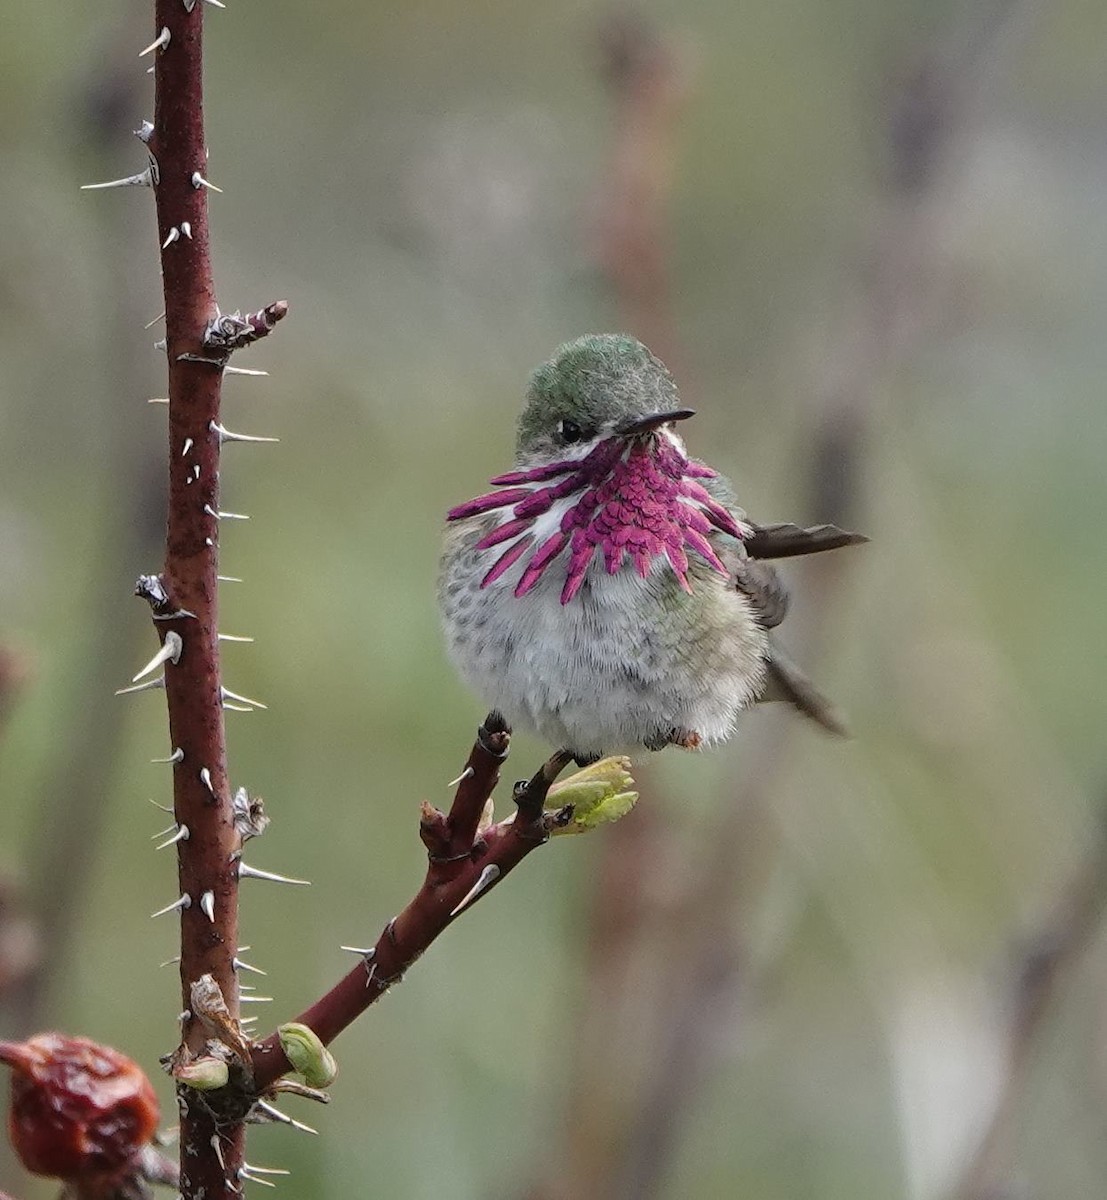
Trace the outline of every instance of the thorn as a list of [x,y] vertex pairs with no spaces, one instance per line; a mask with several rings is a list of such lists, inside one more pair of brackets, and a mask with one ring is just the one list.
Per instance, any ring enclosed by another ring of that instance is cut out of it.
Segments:
[[240,1177],[249,1179],[252,1175],[255,1177],[252,1181],[265,1184],[266,1180],[256,1177],[266,1175],[279,1176],[290,1176],[292,1172],[286,1169],[272,1168],[266,1168],[252,1165],[244,1161],[240,1170]]
[[170,228],[161,248],[164,250],[179,239],[181,235],[181,231],[176,225]]
[[139,53],[138,57],[142,57],[154,51],[168,47],[171,37],[170,31],[167,26],[163,26],[157,38],[152,43]]
[[151,405],[169,405],[169,399],[159,397],[157,398],[148,398],[147,403]]
[[221,698],[225,701],[229,699],[256,708],[266,710],[268,706],[263,703],[242,695],[238,694],[223,686],[220,690],[221,694]]
[[204,540],[206,545],[209,547],[214,547],[216,543],[212,537],[206,537]]
[[179,634],[171,630],[166,633],[164,641],[159,650],[146,666],[141,669],[133,678],[132,682],[136,683],[167,661],[176,665],[179,661],[183,648],[183,640]]
[[253,643],[255,639],[249,636],[241,636],[218,633],[217,636],[218,640],[221,641],[236,643]]
[[137,693],[152,690],[164,689],[165,685],[165,679],[163,675],[156,678],[137,685],[118,689],[114,692],[117,696]]
[[209,423],[209,429],[216,435],[220,442],[278,443],[280,438],[248,435],[232,432],[214,420]]
[[500,876],[500,868],[495,864],[489,864],[483,868],[475,884],[452,911],[449,915],[451,919],[458,915],[492,885]]
[[178,747],[173,749],[171,755],[165,758],[151,760],[151,763],[170,763],[175,764],[184,760],[184,752],[182,748]]
[[139,174],[110,181],[85,185],[81,185],[80,190],[103,190],[124,187],[141,186],[150,187],[154,182],[152,168],[148,168]]
[[275,1121],[289,1125],[300,1130],[318,1136],[318,1131],[313,1128],[294,1119],[265,1101],[258,1100],[255,1106]]
[[375,956],[376,950],[375,946],[368,948],[360,948],[347,945],[341,945],[340,949],[344,951],[356,954],[369,961]]
[[183,893],[178,900],[173,902],[157,912],[151,914],[151,919],[178,910],[184,911],[191,907],[191,898],[187,893]]
[[266,1179],[251,1172],[244,1165],[236,1170],[236,1181],[247,1182],[271,1188],[275,1188],[276,1184],[270,1180]]
[[133,131],[135,136],[144,143],[148,143],[151,139],[155,128],[152,122],[143,119],[138,130]]
[[226,1167],[220,1143],[221,1139],[220,1134],[216,1133],[212,1135],[209,1143],[216,1157],[222,1171],[226,1173]]
[[184,442],[182,452],[182,457],[186,456],[194,444],[192,437],[187,437]]
[[236,520],[250,520],[249,515],[213,509],[210,505],[204,504],[203,511],[217,520],[229,519]]
[[180,227],[180,231],[183,236],[192,241],[192,232],[190,223],[186,221],[182,221]]
[[188,841],[190,834],[188,826],[181,824],[174,835],[161,843],[154,849],[160,850],[181,841]]
[[191,178],[192,186],[196,189],[204,188],[221,194],[223,190],[204,178],[201,172],[197,171],[192,174]]
[[263,976],[267,976],[267,972],[248,963],[236,956],[232,958],[232,967],[237,971],[242,971]]
[[[149,330],[161,320],[165,319],[166,313],[164,309],[160,314],[144,326],[144,330]],[[166,403],[169,403],[166,398]],[[147,401],[152,403],[154,401]]]
[[239,997],[240,1003],[256,1003],[271,1002],[274,997],[266,996],[242,995]]
[[239,577],[234,577],[223,575],[217,575],[217,581],[224,582],[242,583],[243,579]]
[[257,710],[248,706],[235,704],[224,701],[221,706],[225,711],[229,711],[245,713],[252,713]]
[[174,956],[174,957],[159,964],[159,969],[166,967],[170,965],[179,964],[181,960],[181,956],[179,955]]
[[226,5],[220,0],[205,0],[205,2],[210,4],[215,7],[222,9],[226,9]]
[[182,361],[197,362],[222,368],[225,362],[225,358],[216,358],[190,353],[184,353],[178,356],[178,361]]
[[241,368],[237,367],[227,366],[225,369],[225,374],[232,374],[255,377],[269,377],[269,372],[265,370]]
[[378,969],[378,964],[374,961],[366,959],[365,963],[367,970],[367,976],[365,984],[367,990],[373,982]]
[[[160,804],[151,798],[148,798],[148,802],[161,811],[170,815],[174,815],[174,809],[169,806],[165,806]],[[168,760],[159,760],[163,762]],[[162,835],[154,835],[158,837]]]
[[178,827],[178,823],[174,821],[174,824],[159,832],[151,835],[150,840],[155,840],[163,837],[167,834],[173,831]]
[[152,619],[156,621],[165,621],[189,618],[196,619],[196,614],[187,609],[178,609],[172,612],[160,614],[153,614]]
[[201,781],[205,786],[213,798],[218,799],[218,794],[213,785],[209,768],[205,766],[199,770],[199,777]]
[[208,918],[210,922],[214,924],[215,920],[215,900],[213,891],[209,890],[203,893],[200,900],[200,907],[203,912]]
[[310,881],[302,879],[288,877],[275,873],[251,867],[244,862],[240,860],[238,864],[237,872],[239,880],[251,878],[277,883],[301,886],[311,886]]
[[256,1024],[259,1018],[255,1016],[251,1016],[247,1017],[239,1017],[239,1023],[240,1027],[244,1027]]
[[474,770],[471,765],[467,765],[464,771],[458,777],[447,784],[447,789],[453,789],[469,778],[473,776]]

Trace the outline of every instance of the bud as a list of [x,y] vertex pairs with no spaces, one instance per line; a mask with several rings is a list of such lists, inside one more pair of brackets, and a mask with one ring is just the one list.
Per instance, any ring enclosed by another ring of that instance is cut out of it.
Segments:
[[58,1033],[42,1033],[22,1043],[0,1041],[0,1061],[12,1068],[9,1126],[11,1141],[21,1161],[31,1173],[86,1184],[144,1173],[143,1159],[160,1117],[154,1089],[137,1063],[114,1049],[83,1038],[68,1037]]
[[546,802],[546,808],[562,808],[572,805],[574,815],[566,826],[552,830],[554,836],[586,832],[599,825],[616,821],[628,813],[638,800],[638,793],[633,791],[634,781],[630,773],[630,759],[621,756],[605,758],[578,771],[550,788]]
[[278,1027],[278,1035],[282,1049],[293,1067],[310,1088],[323,1088],[329,1086],[337,1076],[338,1070],[336,1061],[314,1031],[307,1026],[299,1023],[287,1023]]
[[226,1061],[218,1057],[206,1055],[173,1066],[171,1073],[176,1081],[199,1091],[216,1090],[227,1085],[229,1078],[229,1068]]

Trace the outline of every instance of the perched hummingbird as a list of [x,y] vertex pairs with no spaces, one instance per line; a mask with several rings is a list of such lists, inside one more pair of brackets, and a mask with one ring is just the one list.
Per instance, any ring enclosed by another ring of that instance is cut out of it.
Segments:
[[729,737],[740,712],[758,700],[786,699],[826,728],[842,732],[832,707],[775,645],[770,632],[786,616],[788,593],[768,559],[836,548],[868,540],[832,526],[758,525],[747,519],[725,477],[688,455],[675,426],[690,416],[666,367],[642,343],[625,334],[589,335],[564,345],[532,374],[518,425],[514,470],[490,480],[496,490],[450,509],[439,582],[439,599],[449,653],[467,683],[511,721],[573,755],[582,764],[611,752],[676,745],[692,749]]

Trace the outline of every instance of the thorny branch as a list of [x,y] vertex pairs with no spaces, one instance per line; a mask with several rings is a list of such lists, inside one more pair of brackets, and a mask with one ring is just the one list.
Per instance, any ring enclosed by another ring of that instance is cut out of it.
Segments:
[[[296,1019],[328,1044],[397,981],[448,925],[507,875],[522,859],[547,840],[552,830],[566,825],[574,816],[570,806],[547,811],[544,807],[550,787],[570,760],[563,752],[552,755],[529,780],[515,785],[513,796],[517,811],[494,825],[490,820],[490,799],[509,749],[510,731],[501,714],[492,711],[481,727],[447,815],[424,802],[419,834],[428,852],[428,868],[423,884],[409,904],[387,924],[373,946],[362,951],[363,961]],[[260,1094],[291,1068],[275,1032],[253,1048],[254,1086]]]
[[[155,0],[155,39],[144,53],[155,55],[155,120],[138,131],[151,156],[147,177],[155,193],[164,295],[168,384],[169,498],[165,561],[161,575],[141,577],[135,591],[149,601],[162,649],[143,674],[163,671],[153,679],[167,694],[180,898],[162,911],[180,911],[183,1056],[204,1054],[209,1030],[191,1009],[194,985],[209,978],[225,1001],[230,1022],[238,1023],[239,995],[236,973],[240,832],[236,829],[227,773],[223,710],[229,694],[222,685],[218,647],[218,568],[220,451],[223,441],[242,440],[220,424],[221,383],[231,350],[265,335],[288,309],[283,301],[247,318],[242,329],[228,331],[219,325],[209,244],[207,158],[203,116],[203,3]],[[210,1109],[181,1092],[181,1191],[186,1200],[236,1196],[243,1162],[243,1125],[237,1119],[217,1126]],[[213,337],[224,339],[212,353]]]

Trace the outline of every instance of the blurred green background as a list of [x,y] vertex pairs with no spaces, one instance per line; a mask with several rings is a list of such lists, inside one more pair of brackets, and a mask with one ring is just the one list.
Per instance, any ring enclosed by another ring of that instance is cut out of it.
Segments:
[[[676,57],[684,92],[669,146],[667,351],[697,415],[688,444],[734,478],[746,506],[760,519],[827,520],[843,486],[873,545],[839,559],[834,580],[797,566],[793,644],[850,715],[856,738],[838,745],[779,713],[753,713],[735,743],[697,758],[671,752],[638,765],[644,801],[617,832],[552,844],[447,936],[336,1047],[342,1070],[330,1110],[295,1111],[323,1134],[252,1133],[250,1160],[294,1169],[286,1196],[903,1198],[966,1195],[974,1150],[1003,1098],[997,1175],[1053,1200],[1102,1196],[1107,1160],[1107,952],[1097,931],[1104,646],[1107,259],[1107,8],[1085,0],[1048,5],[707,0],[641,9]],[[263,796],[274,823],[251,861],[316,881],[311,890],[244,887],[243,928],[272,997],[261,1027],[294,1014],[350,965],[339,943],[369,944],[422,878],[417,803],[445,803],[483,710],[454,678],[439,641],[433,586],[442,513],[507,466],[526,373],[572,335],[624,325],[627,311],[596,247],[621,123],[601,66],[602,4],[414,3],[404,5],[234,0],[206,12],[212,243],[224,311],[289,299],[292,314],[272,338],[235,360],[271,376],[227,380],[223,412],[230,428],[281,437],[278,447],[228,447],[222,475],[224,506],[253,518],[222,529],[222,629],[257,641],[225,648],[225,683],[270,708],[227,718],[232,780]],[[162,697],[113,698],[154,648],[133,578],[158,567],[164,441],[164,362],[143,325],[162,309],[151,197],[144,189],[82,194],[77,185],[141,171],[145,156],[128,132],[152,114],[152,84],[135,54],[153,36],[150,4],[65,2],[0,10],[0,639],[16,689],[0,747],[0,860],[12,966],[43,952],[51,970],[33,1019],[118,1045],[148,1067],[171,1116],[172,1092],[156,1061],[176,1039],[175,923],[146,916],[175,896],[172,854],[150,850],[170,793]],[[1012,1030],[1019,949],[1083,883],[1091,897],[1055,1000],[1024,1058]],[[63,890],[76,917],[64,939],[36,943],[20,922]],[[712,913],[709,983],[681,956]],[[529,774],[547,748],[519,737],[506,779]],[[29,1033],[13,980],[0,1035]],[[0,1184],[27,1198],[53,1194],[8,1165]],[[685,902],[711,870],[726,884],[699,908]],[[604,977],[607,924],[626,969]],[[612,895],[636,899],[614,922]]]

